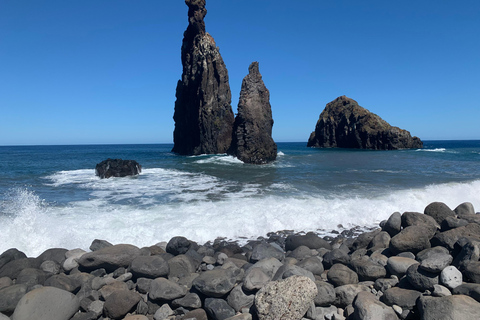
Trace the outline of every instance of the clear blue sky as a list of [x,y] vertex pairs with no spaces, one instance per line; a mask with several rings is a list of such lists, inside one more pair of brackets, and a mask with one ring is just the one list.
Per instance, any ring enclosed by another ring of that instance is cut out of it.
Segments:
[[[206,28],[216,41],[229,72],[233,110],[236,111],[241,83],[251,61],[259,61],[264,81],[270,92],[274,122],[273,134],[276,141],[306,141],[325,105],[340,95],[346,95],[392,124],[408,130],[423,139],[480,139],[480,0],[449,1],[321,0],[297,1],[271,0],[207,0]],[[34,144],[161,143],[173,142],[175,89],[181,74],[180,46],[187,23],[187,7],[182,0],[42,0],[30,1],[0,0],[0,145]]]

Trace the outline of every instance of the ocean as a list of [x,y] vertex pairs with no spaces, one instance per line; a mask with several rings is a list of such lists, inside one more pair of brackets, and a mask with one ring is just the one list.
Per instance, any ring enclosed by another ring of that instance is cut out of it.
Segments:
[[[55,247],[88,249],[93,239],[103,239],[115,243],[129,243],[142,247],[169,240],[174,236],[183,236],[201,243],[221,237],[242,242],[280,230],[313,231],[326,235],[354,227],[371,228],[395,212],[415,211],[423,212],[425,206],[434,201],[444,202],[453,209],[462,202],[470,202],[480,212],[480,141],[425,141],[423,149],[391,151],[379,151],[307,148],[305,143],[278,143],[278,159],[272,164],[258,166],[245,164],[228,155],[179,156],[170,152],[173,144],[127,145],[15,146],[0,146],[0,253],[14,247],[31,256],[36,256],[47,249]],[[94,165],[108,158],[136,159],[143,167],[141,175],[135,177],[100,179],[95,176]]]

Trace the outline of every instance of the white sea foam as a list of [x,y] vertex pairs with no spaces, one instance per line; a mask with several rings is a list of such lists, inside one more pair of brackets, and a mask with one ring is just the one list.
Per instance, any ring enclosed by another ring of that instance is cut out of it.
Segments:
[[444,148],[436,148],[434,149],[418,149],[415,151],[428,152],[444,152],[447,150]]
[[[321,229],[328,231],[336,229],[340,223],[345,227],[362,226],[373,226],[394,212],[415,211],[423,212],[425,206],[434,201],[442,201],[452,208],[465,201],[472,202],[476,209],[480,209],[480,180],[466,183],[452,183],[429,186],[425,188],[396,191],[388,195],[363,197],[354,196],[332,197],[322,195],[292,196],[265,195],[251,197],[260,193],[258,185],[252,184],[218,201],[211,201],[207,196],[199,201],[173,201],[145,206],[112,203],[112,198],[133,194],[151,193],[152,183],[142,189],[135,179],[114,179],[80,182],[92,184],[101,195],[82,201],[72,202],[65,206],[46,205],[34,192],[24,189],[17,189],[12,193],[12,197],[2,204],[2,212],[11,214],[0,215],[0,253],[14,246],[32,257],[51,247],[79,248],[87,249],[94,238],[105,239],[113,243],[130,243],[140,246],[151,245],[160,241],[167,241],[174,236],[181,235],[201,243],[214,239],[219,236],[235,239],[242,237],[254,238],[271,231],[286,230],[307,231]],[[171,170],[147,169],[141,178],[153,174],[178,174],[180,181],[184,178],[190,182],[198,177],[198,183],[205,183],[205,189],[214,188],[218,181],[208,176],[199,177]],[[109,193],[108,188],[117,189],[117,194]],[[169,187],[158,184],[156,191]],[[77,171],[77,181],[83,181]]]

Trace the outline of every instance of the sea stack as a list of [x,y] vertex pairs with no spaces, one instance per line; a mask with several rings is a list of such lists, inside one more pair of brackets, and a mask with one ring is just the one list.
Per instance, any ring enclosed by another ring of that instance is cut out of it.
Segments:
[[234,116],[231,106],[231,94],[227,69],[212,36],[206,32],[204,18],[207,12],[205,6],[206,0],[186,0],[189,24],[185,32],[181,50],[181,57],[183,68],[182,79],[177,83],[174,119],[175,123],[173,152],[183,155],[191,155],[225,153],[229,148],[231,144]]
[[229,153],[246,163],[259,164],[263,164],[271,162],[275,160],[277,155],[277,146],[272,137],[272,128],[274,122],[272,116],[271,106],[269,101],[270,97],[269,92],[264,83],[260,74],[258,62],[253,62],[249,67],[249,74],[243,79],[238,106],[238,113],[235,119],[233,133],[232,146]]
[[321,148],[351,148],[381,150],[389,150],[419,148],[423,148],[423,142],[417,137],[412,137],[409,131],[392,126],[377,115],[358,105],[356,101],[345,96],[341,96],[326,105],[325,109],[321,113],[314,132],[310,135],[307,146]]

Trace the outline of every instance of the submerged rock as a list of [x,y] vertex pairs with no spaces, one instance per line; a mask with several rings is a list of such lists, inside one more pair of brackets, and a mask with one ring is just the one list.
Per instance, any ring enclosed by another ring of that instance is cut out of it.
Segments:
[[315,128],[308,141],[307,147],[328,148],[351,148],[381,150],[392,150],[399,149],[420,148],[424,147],[422,141],[417,137],[412,137],[408,131],[392,126],[377,115],[358,105],[356,101],[345,96],[342,96],[327,104],[320,116]]
[[204,18],[207,12],[205,6],[206,0],[186,0],[189,24],[184,34],[181,52],[181,57],[183,68],[182,78],[177,83],[174,118],[175,122],[173,152],[184,155],[190,155],[226,153],[231,144],[234,117],[231,105],[231,93],[228,80],[228,73],[226,67],[212,36],[206,32]]
[[141,171],[142,167],[139,163],[133,160],[112,159],[108,159],[103,161],[97,164],[95,170],[95,174],[101,178],[101,179],[113,177],[121,177],[138,175]]
[[269,100],[270,94],[263,81],[259,70],[259,66],[258,62],[253,62],[249,67],[249,74],[243,79],[238,108],[238,113],[235,119],[232,142],[232,146],[229,152],[245,163],[259,164],[263,164],[271,162],[275,160],[277,155],[277,147],[272,137],[273,118]]

